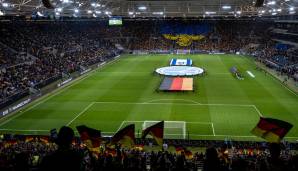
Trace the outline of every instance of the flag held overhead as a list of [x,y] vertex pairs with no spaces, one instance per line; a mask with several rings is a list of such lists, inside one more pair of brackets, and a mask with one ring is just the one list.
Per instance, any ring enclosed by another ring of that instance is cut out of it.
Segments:
[[95,148],[100,146],[101,142],[101,131],[91,128],[88,127],[84,125],[81,125],[76,127],[80,135],[81,140],[86,144],[88,148]]
[[164,121],[160,121],[162,122],[159,122],[149,127],[144,130],[143,129],[142,135],[142,139],[144,139],[148,134],[152,136],[154,138],[158,145],[162,146],[163,142],[164,130]]
[[131,124],[127,126],[120,130],[112,137],[111,144],[120,144],[124,146],[130,146],[130,147],[134,145],[135,143],[135,125],[133,124]]
[[260,120],[257,125],[251,132],[253,134],[259,137],[263,138],[269,142],[275,142],[277,143],[281,141],[290,130],[293,126],[292,124],[281,120],[269,118],[265,118],[261,117]]

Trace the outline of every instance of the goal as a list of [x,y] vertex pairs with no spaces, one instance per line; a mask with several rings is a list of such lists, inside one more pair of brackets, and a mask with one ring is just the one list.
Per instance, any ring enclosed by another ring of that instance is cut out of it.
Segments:
[[[186,122],[184,121],[164,121],[164,138],[171,139],[185,139],[186,137]],[[161,121],[153,121],[147,120],[143,122],[142,128],[143,130]]]

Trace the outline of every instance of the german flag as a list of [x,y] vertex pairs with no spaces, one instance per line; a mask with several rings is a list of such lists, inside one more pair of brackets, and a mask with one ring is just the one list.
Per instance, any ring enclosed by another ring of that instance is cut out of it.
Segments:
[[121,145],[130,147],[134,145],[135,143],[135,125],[133,124],[131,124],[127,126],[120,130],[112,137],[111,144],[121,144]]
[[177,147],[176,148],[176,154],[179,155],[184,155],[186,159],[190,160],[193,159],[193,155],[191,151],[184,147],[179,146]]
[[76,127],[80,135],[80,139],[81,139],[83,143],[85,143],[88,148],[90,149],[99,147],[101,143],[101,131],[91,128],[88,127],[84,125],[81,125]]
[[164,121],[160,121],[162,122],[159,122],[149,127],[144,130],[143,129],[142,135],[142,139],[144,139],[148,134],[152,136],[156,141],[158,145],[162,146],[163,144],[164,128]]
[[111,155],[113,157],[117,156],[117,152],[115,148],[105,147],[105,153],[107,156]]
[[180,154],[184,153],[184,148],[179,146],[180,147],[176,147],[176,152],[178,155],[182,155]]
[[193,159],[193,155],[191,151],[187,149],[184,149],[185,158],[189,160]]
[[4,143],[4,147],[6,148],[13,145],[17,144],[17,141],[15,140],[10,140]]
[[26,136],[25,139],[26,144],[28,142],[30,142],[34,140],[33,136]]
[[40,136],[39,139],[40,141],[46,144],[49,144],[49,137],[47,136]]
[[257,125],[251,132],[253,134],[262,138],[263,138],[269,142],[272,142],[279,143],[289,131],[293,126],[293,125],[287,122],[281,120],[269,118],[265,118],[261,117],[260,120]]
[[136,145],[135,144],[134,149],[138,151],[143,151],[144,149],[144,145]]

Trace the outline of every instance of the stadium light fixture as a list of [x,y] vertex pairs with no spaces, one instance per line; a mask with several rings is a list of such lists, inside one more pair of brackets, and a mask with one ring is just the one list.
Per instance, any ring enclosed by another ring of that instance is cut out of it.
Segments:
[[43,17],[44,16],[39,10],[37,13],[38,16]]
[[272,15],[277,15],[277,13],[275,12],[273,12]]
[[0,10],[0,16],[4,16],[4,12]]
[[108,15],[110,13],[107,11],[105,11],[105,14]]
[[97,14],[101,14],[101,11],[96,10],[95,13]]
[[223,5],[225,6],[222,6],[222,9],[228,10],[226,9],[231,9],[231,6],[227,5]]
[[61,12],[62,12],[62,8],[56,8],[56,10],[54,11]]
[[98,16],[95,14],[91,15],[95,18]]
[[91,6],[94,7],[100,7],[102,5],[98,3],[93,3],[95,2],[91,3]]
[[90,14],[93,12],[91,10],[87,10],[87,13]]
[[74,12],[77,13],[80,11],[78,9],[74,9]]
[[55,14],[56,16],[60,16],[60,13],[59,12],[55,12]]
[[240,11],[235,12],[239,15],[243,12]]
[[135,13],[130,11],[128,13],[129,15],[133,15]]
[[70,1],[68,0],[62,0],[62,3],[70,3]]
[[5,8],[9,7],[9,3],[4,2],[3,1],[2,6]]
[[281,12],[283,10],[280,8],[276,10],[279,12]]
[[208,15],[215,14],[217,13],[213,11],[212,11],[207,11],[204,13]]
[[276,3],[276,1],[270,1],[266,4],[269,5],[275,5]]
[[145,6],[139,6],[138,9],[143,11],[147,9],[147,7]]
[[161,12],[154,12],[151,14],[156,15],[163,15],[165,13]]
[[295,14],[297,12],[294,11],[290,11],[289,14]]
[[289,10],[290,11],[294,11],[294,7],[290,7]]

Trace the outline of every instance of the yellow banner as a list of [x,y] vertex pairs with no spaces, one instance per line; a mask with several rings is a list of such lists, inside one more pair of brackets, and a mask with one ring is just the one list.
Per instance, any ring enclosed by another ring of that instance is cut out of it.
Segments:
[[191,45],[193,41],[197,41],[201,40],[205,38],[205,36],[201,35],[193,35],[183,34],[177,35],[167,34],[163,34],[164,38],[169,40],[176,41],[176,42],[179,46],[183,46],[184,47],[189,46]]

